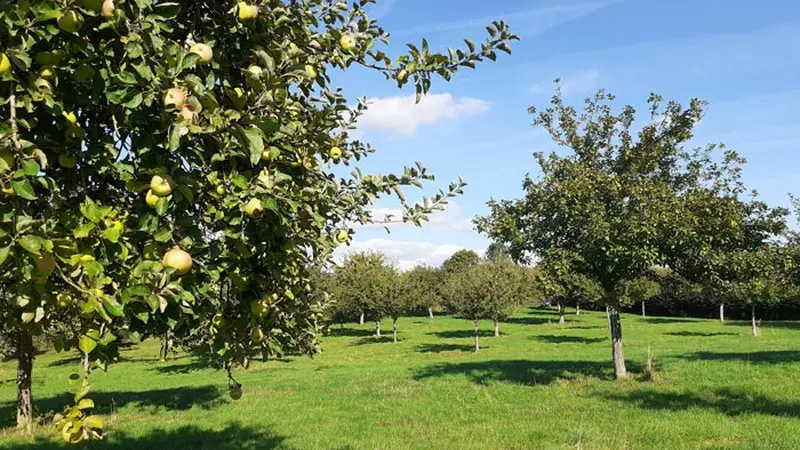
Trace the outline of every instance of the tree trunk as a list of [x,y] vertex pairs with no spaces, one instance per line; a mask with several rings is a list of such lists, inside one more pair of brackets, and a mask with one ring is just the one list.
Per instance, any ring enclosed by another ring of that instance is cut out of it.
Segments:
[[364,324],[365,319],[365,315],[363,311],[360,314],[359,324],[362,325]]
[[479,343],[479,332],[478,319],[474,319],[474,333],[475,351],[477,354],[480,350]]
[[381,337],[380,320],[381,319],[377,319],[376,322],[376,335],[377,337]]
[[644,318],[646,317],[645,306],[645,301],[642,301],[641,303],[642,317]]
[[396,343],[397,343],[397,324],[398,318],[394,318],[393,321],[393,342]]
[[495,337],[499,337],[500,336],[499,327],[499,323],[498,319],[494,319],[494,335]]
[[34,357],[34,349],[32,337],[28,332],[22,331],[17,334],[17,358],[18,362],[17,373],[17,426],[30,426],[33,421],[32,390],[32,373]]
[[609,308],[607,305],[606,309],[607,315],[607,325],[609,330],[611,330],[611,320],[610,315]]
[[624,356],[622,333],[622,329],[620,319],[619,312],[616,306],[608,306],[608,314],[611,331],[612,345],[612,360],[614,364],[615,375],[616,379],[621,379],[626,378],[627,373]]
[[428,307],[428,315],[429,319],[433,319],[434,317],[433,311],[431,307]]
[[576,304],[576,316],[580,316],[581,313],[580,308],[580,304],[578,301]]
[[558,304],[559,318],[559,324],[564,324],[565,322],[565,316],[564,318],[565,311],[565,307],[563,303],[559,302]]
[[756,321],[755,306],[754,304],[751,304],[751,310],[752,330],[752,335],[755,337],[759,336],[758,335],[758,330]]
[[719,316],[720,322],[724,322],[725,321],[724,314],[724,303],[720,303],[719,312]]

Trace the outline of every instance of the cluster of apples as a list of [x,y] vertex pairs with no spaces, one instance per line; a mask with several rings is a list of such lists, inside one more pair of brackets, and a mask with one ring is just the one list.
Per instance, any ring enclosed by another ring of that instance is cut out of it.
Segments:
[[[78,11],[72,10],[68,10],[61,15],[57,21],[58,26],[64,31],[71,33],[77,33],[83,26],[85,21],[83,16]],[[80,0],[80,5],[92,11],[99,13],[104,17],[109,19],[113,18],[116,7],[113,0]]]

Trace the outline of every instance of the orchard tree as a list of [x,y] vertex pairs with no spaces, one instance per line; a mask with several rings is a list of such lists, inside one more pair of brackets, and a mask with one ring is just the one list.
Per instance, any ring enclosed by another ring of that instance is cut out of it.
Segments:
[[426,309],[430,319],[434,318],[434,309],[440,307],[442,303],[442,274],[440,270],[435,268],[424,266],[418,266],[405,273],[408,295],[414,306]]
[[661,291],[661,287],[659,283],[651,279],[647,276],[642,276],[630,281],[624,282],[623,285],[623,295],[628,297],[631,303],[640,303],[642,317],[646,317],[645,302],[650,299],[658,295]]
[[448,309],[460,316],[473,321],[474,325],[474,332],[475,352],[479,352],[479,319],[490,319],[494,321],[494,330],[495,336],[499,336],[499,320],[507,317],[520,300],[524,291],[522,283],[523,278],[521,270],[510,259],[504,258],[485,261],[454,273],[447,278],[444,287],[446,295]]
[[469,267],[479,264],[481,258],[474,250],[463,249],[457,251],[443,262],[441,265],[441,269],[445,276],[448,276],[468,268]]
[[408,274],[401,274],[394,265],[385,264],[382,268],[382,275],[377,281],[381,286],[383,290],[383,294],[381,302],[381,308],[386,315],[392,319],[393,342],[397,344],[397,325],[400,317],[411,312],[415,305],[410,294],[410,287]]
[[91,414],[89,371],[115,359],[117,334],[123,330],[136,337],[169,336],[178,342],[193,338],[223,363],[234,399],[241,395],[241,387],[231,376],[231,367],[289,352],[312,354],[320,349],[317,337],[324,306],[311,291],[308,269],[312,262],[329,259],[334,248],[350,240],[349,224],[370,222],[370,206],[381,196],[397,193],[403,208],[402,221],[419,224],[461,189],[460,182],[419,204],[406,204],[401,189],[433,178],[420,163],[394,175],[365,175],[357,169],[343,178],[332,174],[333,165],[353,165],[374,149],[350,136],[350,131],[367,107],[363,101],[353,104],[331,82],[330,73],[358,66],[376,72],[401,87],[412,83],[420,100],[436,76],[448,80],[459,70],[508,51],[513,36],[502,21],[491,24],[486,42],[438,54],[424,41],[393,59],[384,53],[389,35],[363,12],[368,0],[352,4],[322,0],[179,1],[129,0],[32,0],[0,4],[0,199],[0,283],[3,330],[13,330],[18,362],[18,423],[32,421],[31,384],[33,361],[32,336],[55,324],[78,324],[52,340],[56,348],[77,348],[84,358],[75,404],[55,419],[62,437],[70,443],[102,436],[102,418]]
[[602,290],[597,283],[590,278],[576,271],[575,262],[571,259],[577,257],[566,252],[556,251],[549,251],[539,264],[539,270],[537,274],[537,283],[545,299],[557,302],[559,317],[559,323],[565,323],[565,305],[574,302],[576,306],[576,315],[579,315],[580,303],[593,303],[602,298]]
[[377,252],[359,252],[346,255],[342,263],[335,268],[334,286],[332,292],[334,297],[340,305],[345,305],[349,309],[356,310],[375,319],[376,326],[376,336],[381,337],[380,321],[383,316],[382,302],[387,282],[382,279],[386,274],[385,267],[387,263],[384,254]]
[[[640,129],[634,130],[636,110],[628,105],[619,112],[613,110],[614,96],[602,91],[586,101],[583,112],[565,104],[558,88],[550,108],[540,111],[531,107],[535,125],[543,127],[557,145],[571,151],[549,154],[535,153],[542,175],[536,179],[526,177],[523,183],[525,197],[519,200],[489,201],[490,215],[476,220],[477,227],[494,240],[507,243],[516,260],[558,249],[575,256],[575,270],[589,277],[601,286],[603,293],[602,303],[608,307],[614,368],[617,379],[627,377],[619,312],[628,299],[620,295],[623,284],[644,275],[656,265],[668,265],[697,249],[705,231],[696,227],[694,220],[699,213],[716,215],[712,202],[705,202],[706,208],[687,208],[688,200],[697,192],[709,193],[709,199],[736,194],[741,160],[733,151],[718,152],[719,148],[713,145],[692,150],[683,149],[692,135],[693,126],[703,117],[704,103],[693,99],[686,108],[676,102],[664,103],[658,95],[651,95],[648,100],[649,113]],[[715,233],[727,233],[737,224],[721,223]]]

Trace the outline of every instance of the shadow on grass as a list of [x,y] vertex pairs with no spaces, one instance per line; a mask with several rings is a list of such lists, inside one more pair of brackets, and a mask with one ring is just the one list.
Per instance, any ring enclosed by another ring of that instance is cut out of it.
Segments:
[[198,359],[185,364],[171,364],[171,361],[160,362],[164,366],[152,367],[150,370],[165,374],[186,374],[203,370],[220,370],[221,366],[216,361],[202,359]]
[[36,450],[86,448],[93,449],[107,449],[116,450],[139,449],[183,449],[204,450],[221,449],[225,450],[242,449],[249,450],[282,448],[289,449],[284,443],[286,438],[261,428],[249,427],[234,424],[220,430],[212,430],[202,429],[196,426],[185,426],[171,430],[157,429],[149,431],[143,436],[125,433],[122,429],[112,429],[107,431],[108,439],[103,441],[86,442],[77,446],[64,443],[59,443],[39,438],[32,442],[16,444],[6,448],[10,450],[20,450],[25,449]]
[[339,336],[356,337],[368,337],[374,335],[375,333],[374,329],[366,329],[344,328],[336,328],[330,327],[330,336],[335,337]]
[[[221,403],[223,398],[219,388],[209,385],[197,387],[140,391],[131,391],[91,392],[89,396],[96,404],[95,412],[99,414],[107,414],[121,407],[132,406],[138,409],[173,410],[186,410],[196,407],[206,410],[211,410]],[[38,399],[34,398],[34,410],[39,414],[51,412],[60,412],[65,406],[73,404],[73,393],[65,393],[54,396]],[[15,401],[0,403],[0,427],[12,425],[15,421]]]
[[536,315],[532,315],[527,317],[512,317],[504,320],[502,323],[516,324],[527,325],[536,325],[545,324],[549,322],[557,322],[558,316],[556,315],[552,316],[556,319],[547,320],[549,319]]
[[[444,344],[438,343],[436,344],[422,344],[415,347],[415,351],[421,353],[437,353],[454,351],[469,352],[474,352],[474,345],[450,344]],[[482,346],[481,349],[488,348]]]
[[[477,384],[486,385],[495,382],[502,382],[532,386],[547,385],[560,380],[572,380],[588,377],[606,380],[613,379],[613,369],[610,362],[588,361],[541,361],[519,360],[494,360],[489,361],[458,363],[441,363],[428,366],[421,369],[413,375],[413,379],[418,380],[456,375],[465,376],[471,381]],[[631,371],[640,371],[642,367],[630,361],[626,361]]]
[[678,336],[689,337],[700,337],[723,336],[735,336],[739,333],[727,332],[699,332],[683,331],[678,332],[668,332],[664,335]]
[[[474,330],[470,329],[465,329],[463,330],[452,330],[444,331],[432,332],[426,333],[440,338],[474,338]],[[494,333],[493,330],[479,330],[479,337],[494,337]]]
[[643,319],[645,321],[649,323],[660,324],[685,323],[696,323],[699,321],[685,318],[676,318],[654,317],[648,317]]
[[784,328],[796,330],[800,330],[800,322],[796,321],[771,321],[765,322],[763,324],[764,327],[775,328]]
[[394,340],[391,335],[383,335],[379,337],[374,335],[372,332],[372,335],[368,337],[364,337],[354,341],[349,345],[354,346],[367,345],[371,344],[386,343],[390,343]]
[[689,360],[716,361],[742,361],[754,363],[767,363],[771,364],[780,363],[791,363],[800,362],[800,351],[782,350],[784,351],[768,351],[746,352],[717,353],[715,352],[698,352],[682,356],[681,358]]
[[725,415],[734,416],[745,414],[758,414],[789,417],[800,417],[800,403],[772,399],[760,394],[730,389],[718,389],[705,394],[669,392],[646,390],[636,391],[623,394],[610,393],[601,395],[604,399],[631,403],[642,409],[680,411],[697,408],[708,409],[714,409]]
[[590,344],[608,341],[604,338],[589,338],[578,336],[547,335],[536,335],[531,337],[531,339],[541,340],[542,341],[556,344],[571,343]]

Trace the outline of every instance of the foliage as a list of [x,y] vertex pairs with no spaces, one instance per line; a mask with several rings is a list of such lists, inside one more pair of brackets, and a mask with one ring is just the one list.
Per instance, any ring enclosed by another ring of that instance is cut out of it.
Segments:
[[624,303],[639,303],[644,302],[658,295],[661,290],[661,285],[657,282],[645,276],[643,276],[623,283],[620,296],[629,299],[629,301]]
[[602,288],[593,279],[575,270],[574,263],[569,254],[564,252],[549,251],[539,264],[539,270],[536,276],[536,280],[544,298],[552,300],[561,305],[570,304],[578,304],[597,303],[603,296]]
[[520,302],[524,295],[524,291],[522,270],[508,258],[498,258],[483,261],[478,264],[470,266],[463,270],[452,273],[446,280],[444,287],[447,309],[462,317],[473,320],[484,319],[502,319],[508,316]]
[[472,250],[463,249],[456,252],[444,261],[441,265],[441,269],[446,276],[462,271],[472,266],[477,265],[480,261],[480,256]]
[[434,309],[442,306],[442,289],[443,275],[440,269],[424,266],[417,266],[404,274],[406,280],[409,299],[413,306],[417,308],[423,308]]
[[[496,51],[511,52],[507,44],[515,38],[501,21],[489,25],[487,41],[442,53],[431,51],[426,40],[393,60],[382,51],[389,35],[364,13],[365,0],[349,6],[345,2],[258,0],[252,4],[203,0],[172,2],[145,0],[70,1],[35,0],[0,4],[0,34],[10,66],[0,72],[0,198],[0,290],[15,294],[0,309],[16,311],[4,317],[3,328],[34,334],[63,316],[79,318],[79,332],[53,341],[58,348],[76,347],[101,369],[116,357],[117,334],[123,330],[139,337],[154,335],[202,341],[226,368],[289,351],[310,354],[319,351],[317,337],[323,306],[310,291],[309,263],[329,258],[334,248],[349,239],[348,224],[370,222],[369,207],[380,196],[396,194],[403,206],[402,221],[419,224],[461,190],[460,180],[433,197],[412,205],[405,201],[402,189],[434,178],[421,164],[405,168],[400,175],[363,175],[358,169],[343,179],[331,174],[333,164],[352,165],[374,151],[369,145],[352,139],[348,132],[367,107],[363,101],[354,106],[330,81],[333,70],[361,66],[378,72],[399,85],[414,84],[418,99],[427,92],[435,75],[448,80],[460,69],[496,57]],[[71,442],[95,433],[85,409],[62,429]]]

